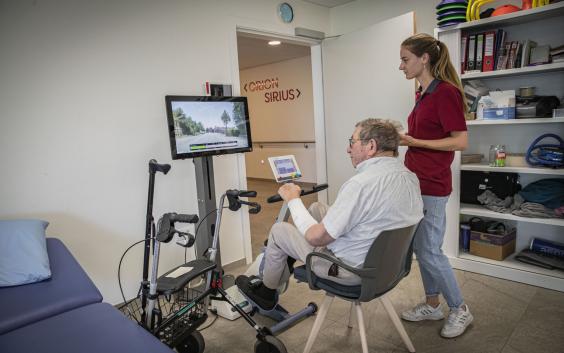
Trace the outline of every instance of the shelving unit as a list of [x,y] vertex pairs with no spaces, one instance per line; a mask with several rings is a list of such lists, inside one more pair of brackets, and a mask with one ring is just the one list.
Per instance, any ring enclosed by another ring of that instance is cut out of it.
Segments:
[[516,216],[511,214],[495,212],[481,206],[472,204],[464,204],[462,203],[460,207],[459,213],[463,215],[483,217],[487,218],[508,220],[515,221],[533,223],[541,224],[545,225],[564,226],[564,219],[560,218],[532,218]]
[[488,165],[482,164],[461,164],[460,170],[478,171],[499,172],[510,172],[528,174],[554,175],[559,176],[564,176],[564,169],[556,169],[536,167],[493,167]]
[[556,117],[554,118],[536,118],[520,119],[498,120],[478,120],[466,121],[467,125],[504,125],[525,124],[542,124],[549,123],[547,124],[558,123],[564,123],[564,117]]
[[[447,205],[447,228],[443,249],[454,268],[470,271],[560,291],[564,291],[564,271],[556,270],[549,270],[520,262],[514,258],[518,252],[527,247],[533,237],[540,237],[555,241],[564,242],[564,218],[531,218],[495,212],[479,205],[460,203],[460,176],[463,171],[505,172],[518,173],[523,186],[535,180],[546,178],[564,178],[564,169],[539,168],[535,167],[491,167],[485,164],[461,164],[460,153],[456,152],[452,166],[453,182],[453,191]],[[475,34],[500,28],[507,32],[509,41],[532,39],[540,45],[550,45],[554,46],[564,44],[564,1],[554,4],[454,26],[435,30],[435,36],[449,47],[452,63],[460,63],[460,43],[462,35]],[[533,139],[544,133],[554,133],[564,137],[564,117],[502,120],[481,120],[467,121],[469,137],[469,149],[464,153],[475,153],[488,156],[490,145],[505,144],[509,153],[525,153]],[[459,222],[475,216],[491,220],[503,220],[517,228],[516,253],[502,261],[492,260],[462,252],[459,246]],[[564,97],[564,63],[553,63],[543,65],[487,72],[472,72],[460,75],[461,81],[480,79],[491,89],[517,89],[522,86],[536,86],[538,95],[555,95],[560,98]],[[455,65],[456,69],[460,71],[460,65]]]
[[480,79],[498,77],[508,76],[523,75],[541,73],[546,73],[556,71],[560,71],[564,70],[564,63],[560,62],[555,63],[550,63],[542,65],[501,70],[485,72],[471,72],[463,74],[460,76],[462,80],[471,79]]

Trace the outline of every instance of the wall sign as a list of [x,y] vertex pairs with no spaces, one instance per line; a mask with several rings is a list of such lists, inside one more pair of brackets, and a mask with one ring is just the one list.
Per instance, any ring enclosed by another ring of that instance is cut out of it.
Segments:
[[276,76],[276,78],[269,78],[261,80],[256,80],[244,83],[243,88],[245,92],[259,92],[264,91],[264,102],[267,103],[287,101],[297,100],[301,95],[301,91],[297,88],[284,89],[280,90],[279,87],[279,80]]

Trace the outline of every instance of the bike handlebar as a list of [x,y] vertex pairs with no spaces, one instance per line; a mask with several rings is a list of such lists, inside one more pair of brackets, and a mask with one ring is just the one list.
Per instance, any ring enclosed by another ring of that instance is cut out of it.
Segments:
[[[300,195],[301,196],[303,196],[319,192],[328,188],[328,184],[321,184],[313,186],[311,190],[306,190],[302,189]],[[273,203],[277,202],[282,201],[281,195],[277,194],[267,198],[267,202],[269,203]]]

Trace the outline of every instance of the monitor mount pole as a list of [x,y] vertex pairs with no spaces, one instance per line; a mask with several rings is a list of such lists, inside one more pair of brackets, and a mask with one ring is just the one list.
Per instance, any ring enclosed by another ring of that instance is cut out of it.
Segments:
[[[210,248],[211,242],[215,229],[215,225],[216,215],[214,211],[217,209],[215,193],[213,161],[212,156],[206,156],[192,159],[195,165],[198,207],[200,223],[198,225],[200,233],[196,235],[195,248],[197,253],[200,257]],[[217,270],[222,271],[219,243],[216,256]]]

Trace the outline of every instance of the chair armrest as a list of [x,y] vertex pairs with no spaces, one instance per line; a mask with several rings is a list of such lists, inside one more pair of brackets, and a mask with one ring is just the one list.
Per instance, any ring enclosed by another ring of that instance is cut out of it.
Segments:
[[317,288],[313,287],[312,276],[312,268],[311,263],[313,257],[319,257],[325,259],[334,264],[362,278],[376,278],[377,273],[375,268],[357,268],[349,265],[345,263],[341,260],[335,256],[324,253],[318,252],[313,252],[308,254],[306,258],[306,276],[310,289],[314,290]]

